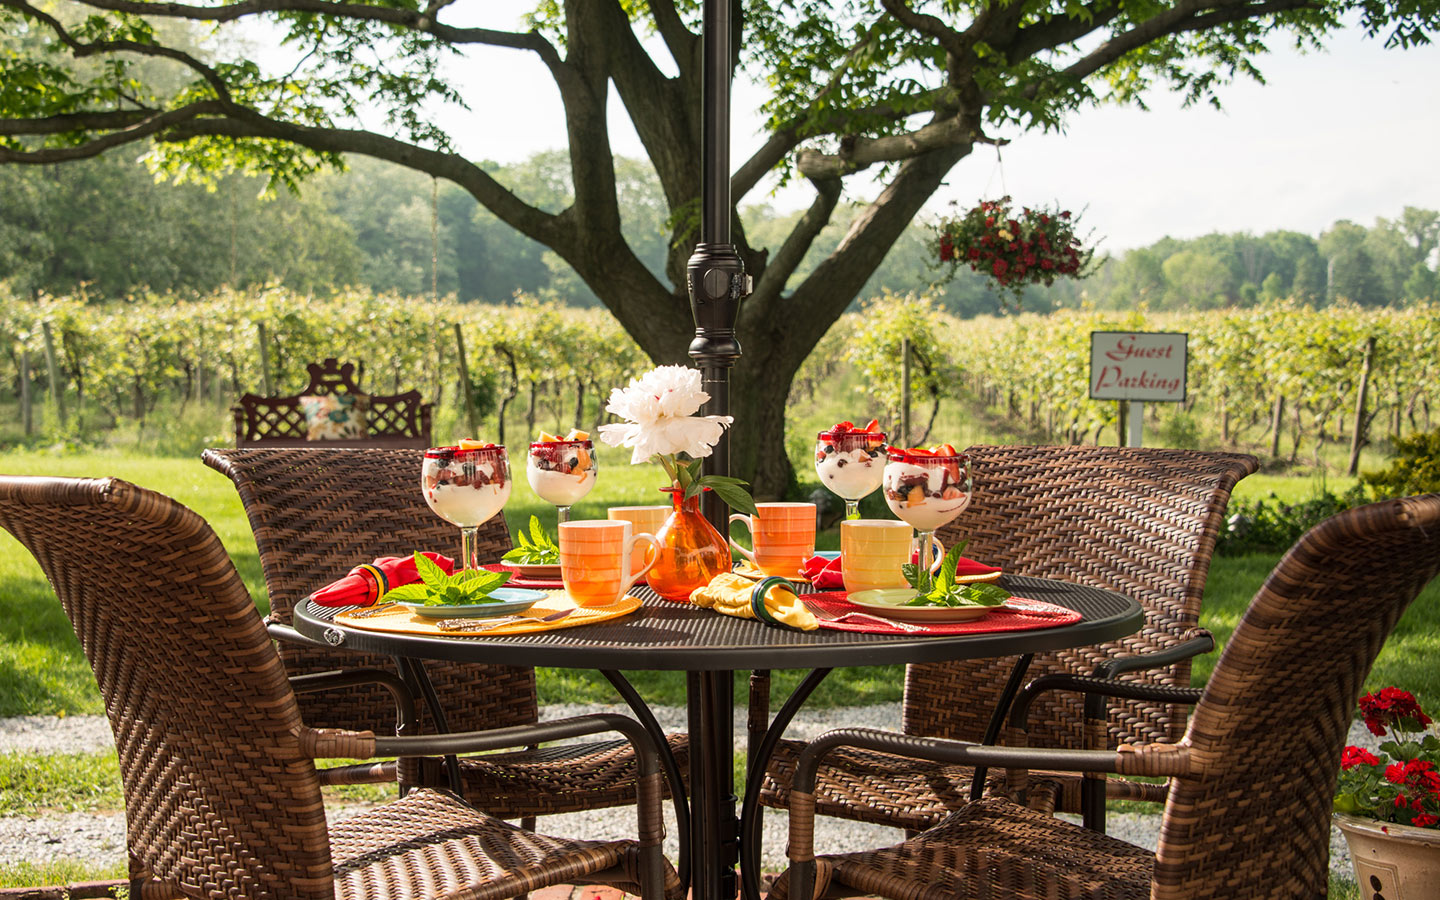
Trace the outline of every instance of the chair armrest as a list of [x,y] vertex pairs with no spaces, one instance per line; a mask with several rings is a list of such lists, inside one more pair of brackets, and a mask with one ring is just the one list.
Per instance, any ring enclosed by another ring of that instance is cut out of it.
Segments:
[[873,729],[840,729],[827,732],[808,744],[799,756],[789,798],[789,822],[790,896],[807,900],[811,897],[816,873],[814,847],[815,786],[818,768],[824,756],[838,747],[849,746],[903,756],[961,765],[1035,768],[1087,772],[1101,771],[1137,775],[1175,775],[1189,772],[1189,747],[1180,745],[1154,745],[1138,748],[1123,746],[1114,751],[1100,751],[996,746],[900,734]]
[[1144,654],[1110,659],[1096,665],[1091,675],[1098,678],[1111,678],[1126,672],[1158,668],[1182,661],[1204,653],[1212,652],[1216,645],[1213,637],[1207,629],[1195,627],[1186,639],[1166,649]]
[[1079,692],[1091,697],[1108,697],[1192,705],[1198,702],[1203,691],[1195,688],[1183,688],[1165,685],[1149,685],[1130,682],[1120,682],[1101,677],[1068,675],[1056,673],[1036,678],[1022,689],[1012,707],[1010,719],[1010,728],[1022,731],[1028,730],[1028,717],[1030,705],[1039,694],[1053,690],[1065,690]]
[[363,685],[377,684],[390,692],[396,704],[396,734],[401,735],[413,731],[417,720],[415,700],[409,686],[395,674],[380,669],[360,668],[290,676],[291,689],[298,693],[304,693],[347,688]]

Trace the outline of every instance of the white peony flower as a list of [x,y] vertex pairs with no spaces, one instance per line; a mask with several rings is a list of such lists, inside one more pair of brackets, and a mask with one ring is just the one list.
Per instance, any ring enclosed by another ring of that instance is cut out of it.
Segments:
[[613,389],[606,407],[607,411],[635,423],[643,424],[663,416],[690,416],[699,410],[702,405],[711,398],[701,387],[701,372],[682,366],[661,366],[629,382],[628,387]]
[[683,452],[696,459],[710,455],[725,427],[734,422],[730,416],[693,416],[710,397],[701,388],[700,371],[680,366],[663,366],[630,381],[627,387],[614,389],[607,403],[606,410],[627,420],[629,424],[608,424],[599,427],[601,439],[611,446],[633,448],[632,464],[644,463],[657,455],[673,456]]

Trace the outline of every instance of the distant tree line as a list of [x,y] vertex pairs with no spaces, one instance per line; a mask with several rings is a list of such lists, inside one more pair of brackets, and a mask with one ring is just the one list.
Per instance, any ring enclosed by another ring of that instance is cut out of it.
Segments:
[[[581,306],[599,305],[595,295],[558,255],[499,221],[458,186],[365,157],[350,158],[348,171],[313,178],[297,193],[265,190],[265,181],[236,173],[204,185],[158,183],[131,151],[119,150],[80,163],[37,167],[0,166],[0,287],[13,296],[84,293],[97,299],[118,298],[135,291],[206,294],[225,286],[241,289],[270,284],[322,295],[350,286],[379,293],[454,296],[462,301],[505,303],[518,291]],[[1096,260],[1090,278],[1027,289],[1022,308],[1036,313],[1090,303],[1101,309],[1206,310],[1287,297],[1322,307],[1341,298],[1368,307],[1440,298],[1436,267],[1440,212],[1407,206],[1396,219],[1379,218],[1370,228],[1342,219],[1315,238],[1298,232],[1212,234],[1188,240],[1165,238],[1152,245]],[[929,226],[912,223],[859,295],[863,298],[889,292],[933,292],[943,310],[964,317],[1003,311],[1004,305],[987,280],[963,267],[942,286]],[[624,232],[639,258],[657,275],[663,274],[670,226],[664,194],[647,161],[616,158]],[[572,200],[566,152],[549,150],[508,166],[491,165],[527,202],[557,212]],[[751,245],[776,250],[802,215],[759,204],[741,210]],[[841,205],[791,277],[797,284],[833,251],[863,207]]]

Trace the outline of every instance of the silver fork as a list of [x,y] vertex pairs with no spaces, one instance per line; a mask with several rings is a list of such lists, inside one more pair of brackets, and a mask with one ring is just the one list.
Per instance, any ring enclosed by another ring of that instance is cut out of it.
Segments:
[[442,630],[474,633],[487,631],[523,620],[529,621],[550,622],[559,621],[575,611],[568,608],[539,618],[517,614],[494,618],[480,619],[443,619],[436,622]]
[[863,620],[875,623],[892,626],[909,633],[925,632],[927,629],[904,622],[855,611],[837,613],[817,607],[806,606],[817,620],[837,622],[854,619]]

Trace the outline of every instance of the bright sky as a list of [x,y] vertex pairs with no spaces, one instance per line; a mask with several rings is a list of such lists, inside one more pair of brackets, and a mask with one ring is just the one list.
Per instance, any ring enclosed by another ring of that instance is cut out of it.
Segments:
[[[1440,46],[1388,51],[1355,29],[1332,37],[1329,52],[1304,55],[1285,49],[1259,62],[1268,85],[1240,82],[1222,91],[1223,112],[1207,106],[1182,109],[1176,97],[1160,91],[1147,100],[1150,111],[1111,107],[1081,111],[1063,134],[1003,135],[1017,139],[1003,150],[1003,169],[997,167],[994,148],[980,147],[952,171],[949,182],[931,202],[933,212],[946,212],[950,199],[968,207],[981,197],[1000,196],[1003,186],[1020,204],[1059,204],[1084,213],[1083,222],[1110,252],[1146,245],[1164,236],[1191,237],[1215,231],[1265,231],[1282,228],[1315,234],[1342,217],[1370,226],[1377,216],[1396,218],[1404,206],[1440,207]],[[509,162],[565,145],[558,94],[545,69],[526,52],[481,48],[453,70],[476,115],[457,114],[447,123],[468,156]],[[763,140],[755,107],[764,95],[751,85],[736,84],[733,117],[732,161],[737,167]],[[644,158],[644,152],[612,90],[612,145],[617,154]],[[490,0],[482,18],[462,23],[514,29],[523,0]],[[809,191],[798,187],[767,199],[779,209],[809,205]],[[767,200],[763,185],[744,199],[747,203]],[[862,197],[874,188],[860,183],[851,189]]]

